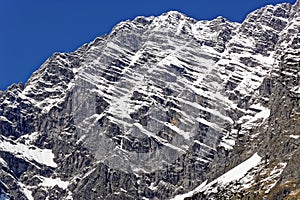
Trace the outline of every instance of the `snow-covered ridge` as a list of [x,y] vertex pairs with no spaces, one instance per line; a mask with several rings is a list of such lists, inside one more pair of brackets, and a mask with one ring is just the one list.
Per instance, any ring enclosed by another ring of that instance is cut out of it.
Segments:
[[171,200],[184,200],[184,198],[191,197],[195,194],[202,192],[207,193],[216,193],[218,192],[217,187],[227,187],[225,186],[231,183],[231,182],[238,181],[244,177],[245,177],[248,171],[257,166],[260,162],[262,158],[256,153],[255,154],[251,156],[251,157],[235,167],[216,179],[207,184],[207,181],[204,182],[192,191],[185,194],[179,195],[178,195],[174,198]]

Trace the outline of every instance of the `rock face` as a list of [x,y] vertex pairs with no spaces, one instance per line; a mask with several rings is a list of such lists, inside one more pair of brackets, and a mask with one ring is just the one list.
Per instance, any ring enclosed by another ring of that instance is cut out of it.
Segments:
[[109,35],[99,37],[72,53],[55,53],[31,77],[25,85],[17,84],[0,93],[0,199],[170,199],[174,197],[180,199],[298,199],[300,194],[299,148],[300,130],[300,13],[300,2],[296,1],[295,5],[285,4],[264,7],[248,15],[243,24],[233,23],[221,17],[211,21],[197,21],[173,10],[158,17],[141,17],[118,24]]

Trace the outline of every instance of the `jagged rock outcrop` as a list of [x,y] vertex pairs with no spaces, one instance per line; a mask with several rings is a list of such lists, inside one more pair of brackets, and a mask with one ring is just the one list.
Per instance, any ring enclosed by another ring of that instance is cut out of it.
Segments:
[[56,53],[43,64],[31,77],[25,85],[17,84],[0,93],[0,198],[7,199],[168,199],[175,197],[179,199],[259,199],[296,199],[299,195],[299,124],[300,71],[299,46],[300,7],[298,0],[294,5],[282,4],[262,8],[248,15],[242,24],[234,23],[220,17],[210,21],[197,21],[173,10],[158,17],[141,17],[118,24],[109,35],[99,37],[72,53]]

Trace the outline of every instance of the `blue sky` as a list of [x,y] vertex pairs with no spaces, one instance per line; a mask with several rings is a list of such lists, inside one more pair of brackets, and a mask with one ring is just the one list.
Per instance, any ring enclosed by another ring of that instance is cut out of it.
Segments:
[[171,10],[177,10],[185,14],[198,20],[205,19],[212,19],[220,15],[232,21],[241,22],[249,12],[268,4],[274,4],[284,2],[294,3],[296,0],[108,0],[106,1],[96,0],[11,0],[0,0],[0,90],[4,90],[8,86],[14,83],[21,82],[25,83],[31,74],[49,57],[55,52],[69,52],[92,40],[97,36],[109,33],[113,26],[121,21],[134,18],[139,15],[149,16],[152,15],[157,16],[164,12]]

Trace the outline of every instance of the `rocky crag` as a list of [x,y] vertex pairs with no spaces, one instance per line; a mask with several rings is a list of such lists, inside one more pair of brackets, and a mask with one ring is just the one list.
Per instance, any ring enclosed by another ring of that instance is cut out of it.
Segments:
[[196,21],[174,10],[157,17],[138,17],[133,20],[120,23],[107,35],[101,36],[71,53],[55,53],[33,74],[26,84],[15,84],[0,93],[0,199],[176,199],[300,199],[299,143],[300,133],[300,0],[293,5],[285,4],[264,7],[249,14],[243,23],[234,23],[220,17],[210,21]]

